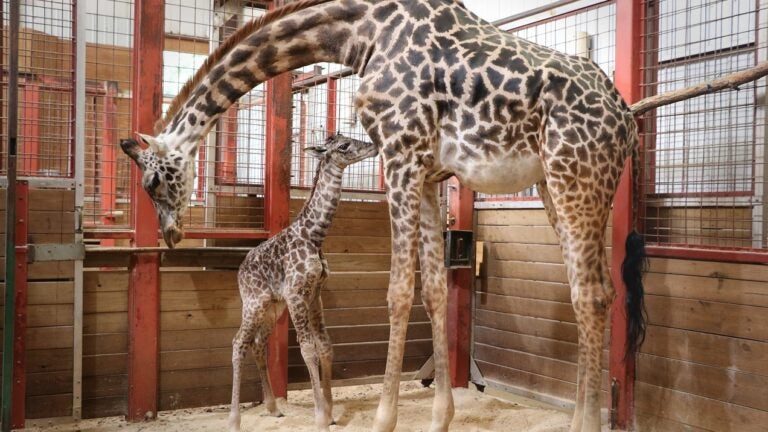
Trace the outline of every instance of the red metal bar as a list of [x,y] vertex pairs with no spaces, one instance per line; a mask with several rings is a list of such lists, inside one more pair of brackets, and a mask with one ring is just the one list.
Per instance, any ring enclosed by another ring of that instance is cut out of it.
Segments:
[[717,249],[694,248],[689,245],[681,245],[677,247],[673,245],[666,246],[647,246],[646,251],[649,256],[697,260],[735,262],[749,264],[768,264],[768,252],[763,251],[746,249],[742,250],[736,249],[731,250],[719,248]]
[[40,86],[35,82],[27,81],[22,89],[22,133],[20,141],[22,144],[20,151],[20,161],[19,172],[23,175],[36,175],[39,169],[40,125]]
[[338,79],[332,77],[327,80],[327,110],[326,131],[329,136],[337,132],[337,116],[338,118],[337,110],[338,104],[337,100],[338,98],[337,85]]
[[[448,272],[448,307],[447,316],[449,360],[452,387],[467,387],[469,382],[470,362],[471,321],[471,296],[473,276],[471,267],[470,268],[453,269]],[[456,177],[448,179],[449,209],[449,214],[451,218],[450,229],[461,230],[473,230],[473,192],[468,188],[461,185]]]
[[[621,275],[621,265],[626,254],[625,241],[627,236],[633,228],[631,163],[628,159],[614,200],[612,249],[612,277],[616,295],[611,311],[611,335],[609,371],[611,380],[619,385],[618,404],[614,419],[616,423],[612,426],[623,430],[631,425],[634,417],[634,399],[635,355],[625,355],[627,339],[626,329],[627,319],[625,308],[626,290]],[[629,105],[641,98],[641,45],[642,19],[641,10],[642,0],[616,0],[616,27],[623,30],[616,32],[616,57],[615,84]]]
[[28,282],[28,274],[27,257],[29,192],[28,181],[17,181],[16,185],[15,246],[16,271],[15,280],[15,305],[13,371],[11,428],[16,429],[25,427],[26,369],[26,341]]
[[305,173],[306,169],[306,159],[303,154],[303,150],[307,147],[307,134],[308,112],[308,105],[306,99],[305,100],[306,91],[300,90],[299,97],[300,95],[300,114],[299,137],[299,153],[298,157],[299,161],[299,177],[298,181],[299,187],[306,187],[307,185]]
[[[159,253],[143,253],[132,255],[129,266],[129,288],[128,409],[126,417],[130,421],[139,421],[157,416],[157,405],[159,357]],[[145,0],[135,2],[133,73],[132,130],[152,134],[155,120],[161,116],[162,97],[164,0]],[[141,174],[135,165],[131,163],[132,215],[132,226],[135,231],[133,242],[136,247],[158,246],[158,220],[151,201],[141,187]]]
[[[115,99],[117,92],[117,82],[107,82],[105,86],[105,94],[103,98],[102,127],[102,141],[100,159],[100,175],[98,175],[100,199],[101,222],[104,227],[114,225],[115,221],[116,198],[117,192],[116,184],[117,168],[117,157],[114,143],[118,142],[117,135],[117,110]],[[114,246],[116,242],[112,239],[101,239],[100,246]]]
[[[278,233],[289,224],[290,212],[291,140],[292,98],[292,77],[290,73],[285,73],[268,81],[266,87],[266,121],[265,212],[266,228],[272,236]],[[287,397],[288,367],[288,316],[286,311],[277,322],[269,340],[268,349],[268,371],[275,397]],[[270,10],[282,6],[288,0],[276,0],[269,3]]]
[[222,144],[219,148],[220,156],[220,161],[216,166],[216,178],[215,180],[217,184],[234,184],[236,181],[237,169],[236,171],[237,159],[237,138],[238,120],[237,116],[238,110],[238,104],[234,103],[225,113],[219,123],[220,127],[218,134],[218,142]]
[[[265,239],[270,237],[270,233],[266,231],[227,230],[217,229],[216,231],[200,230],[191,229],[185,230],[185,239]],[[89,230],[83,233],[86,239],[131,239],[135,236],[133,230],[111,230],[107,231],[101,230]]]

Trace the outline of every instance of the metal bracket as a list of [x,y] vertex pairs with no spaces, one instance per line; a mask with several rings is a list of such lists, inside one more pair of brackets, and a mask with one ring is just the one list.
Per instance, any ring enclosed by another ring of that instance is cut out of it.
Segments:
[[482,374],[473,356],[470,359],[470,381],[476,385],[484,388],[488,385]]
[[430,356],[426,362],[422,366],[413,376],[412,380],[431,380],[434,376],[434,356]]
[[65,261],[84,260],[85,256],[85,247],[83,243],[73,243],[69,244],[29,244],[28,262],[61,261]]

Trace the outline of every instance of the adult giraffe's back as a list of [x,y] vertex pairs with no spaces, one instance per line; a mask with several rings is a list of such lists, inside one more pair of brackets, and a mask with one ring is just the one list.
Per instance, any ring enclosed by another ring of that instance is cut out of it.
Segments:
[[[165,240],[171,247],[182,238],[181,217],[186,210],[194,179],[194,158],[200,140],[223,112],[245,92],[274,75],[315,62],[328,61],[349,65],[363,78],[355,102],[361,121],[383,157],[392,228],[392,261],[388,296],[391,330],[384,387],[373,430],[390,432],[396,424],[397,395],[408,318],[414,293],[414,272],[417,253],[420,260],[423,300],[433,324],[436,393],[432,416],[432,431],[446,431],[454,413],[447,368],[446,305],[447,299],[437,182],[453,175],[478,192],[511,193],[537,183],[550,220],[560,239],[579,330],[578,385],[572,431],[598,431],[599,427],[601,352],[607,312],[614,296],[605,253],[604,235],[611,202],[626,158],[637,153],[636,126],[631,112],[604,73],[591,60],[570,56],[516,38],[479,19],[455,0],[308,0],[277,10],[241,32],[223,49],[217,52],[167,116],[157,137],[141,136],[151,147],[142,151],[134,140],[122,141],[123,148],[144,170],[144,186],[156,204]],[[642,321],[634,321],[637,336],[642,336]]]

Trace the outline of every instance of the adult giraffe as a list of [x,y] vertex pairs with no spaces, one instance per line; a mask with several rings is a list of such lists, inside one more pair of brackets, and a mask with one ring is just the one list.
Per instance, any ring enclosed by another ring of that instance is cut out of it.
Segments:
[[[274,11],[240,29],[211,57],[176,99],[154,137],[140,135],[150,148],[143,151],[135,140],[124,140],[121,147],[143,170],[143,186],[155,203],[165,241],[171,247],[183,238],[182,217],[187,207],[194,179],[194,159],[200,140],[224,111],[242,95],[270,77],[309,64],[328,61],[348,65],[362,78],[355,102],[360,119],[383,159],[392,227],[392,259],[388,297],[391,329],[383,392],[373,427],[377,431],[392,431],[396,425],[398,392],[408,318],[414,294],[415,261],[420,258],[423,302],[432,321],[436,386],[431,431],[447,431],[454,410],[447,365],[446,309],[447,295],[437,184],[453,174],[473,190],[489,193],[513,193],[536,183],[550,221],[559,236],[578,326],[579,345],[576,405],[571,431],[599,431],[601,351],[607,313],[614,297],[605,251],[604,235],[610,207],[626,157],[637,156],[637,129],[632,113],[605,74],[593,61],[556,52],[506,33],[475,16],[457,0],[304,0]],[[639,307],[630,308],[632,347],[642,338],[643,324]],[[643,260],[634,260],[635,268],[627,266],[625,274],[636,276],[627,285],[641,291],[638,269]],[[642,250],[642,241],[627,241],[632,253]]]

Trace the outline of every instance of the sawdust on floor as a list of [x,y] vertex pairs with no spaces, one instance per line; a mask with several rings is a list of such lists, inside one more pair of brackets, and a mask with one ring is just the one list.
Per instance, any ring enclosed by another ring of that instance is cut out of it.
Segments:
[[[548,409],[522,399],[510,401],[488,395],[472,389],[454,389],[454,398],[456,413],[450,427],[451,431],[479,432],[484,431],[557,432],[569,430],[570,414],[554,409]],[[131,432],[202,432],[226,430],[229,407],[225,405],[220,406],[161,412],[156,421],[129,424],[119,417],[84,420],[79,422],[58,422],[51,420],[30,420],[25,431],[76,432],[92,432],[122,431]],[[285,417],[275,418],[264,415],[264,406],[246,407],[241,411],[242,432],[269,431],[314,432],[312,390],[289,391],[289,399],[277,401]],[[334,406],[333,412],[337,425],[331,427],[331,431],[357,432],[369,431],[373,421],[381,389],[380,383],[333,388]],[[399,413],[396,431],[419,432],[429,430],[433,389],[424,387],[418,382],[402,382],[400,389]]]

